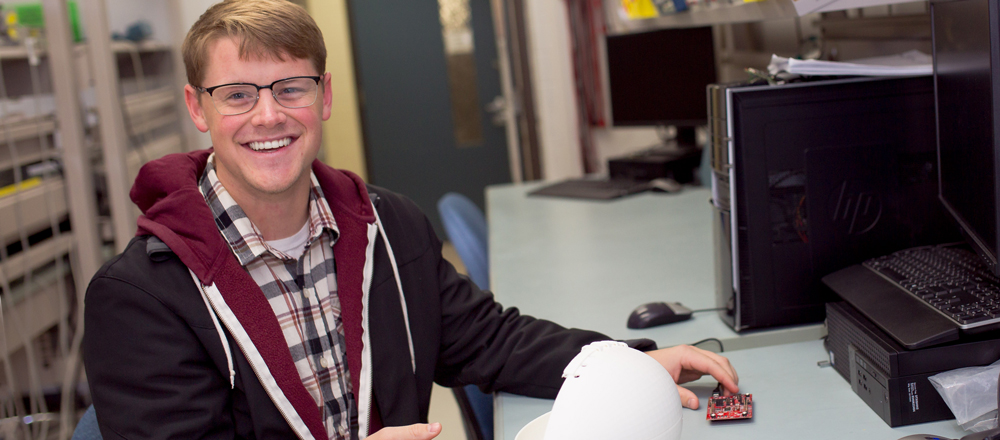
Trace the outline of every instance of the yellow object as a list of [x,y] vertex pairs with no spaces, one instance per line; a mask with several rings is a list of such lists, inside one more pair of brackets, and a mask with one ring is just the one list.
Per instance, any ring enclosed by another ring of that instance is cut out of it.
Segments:
[[9,12],[6,16],[7,31],[10,38],[14,40],[18,39],[17,25],[19,21],[16,12]]
[[629,19],[641,19],[658,17],[659,13],[656,7],[652,2],[652,0],[621,0],[623,7]]
[[0,187],[0,198],[2,198],[20,191],[23,191],[40,185],[43,180],[39,177],[35,177],[24,180],[18,184],[13,184],[2,187]]

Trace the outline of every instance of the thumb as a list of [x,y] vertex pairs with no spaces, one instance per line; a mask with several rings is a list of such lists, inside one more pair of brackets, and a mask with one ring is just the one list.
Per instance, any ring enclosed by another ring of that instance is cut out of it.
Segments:
[[406,426],[407,430],[413,440],[423,440],[432,439],[438,435],[441,431],[442,427],[440,423],[432,423],[430,424],[417,424]]
[[441,423],[433,423],[429,424],[416,424],[398,427],[387,427],[382,429],[367,438],[370,440],[429,440],[435,438],[441,432],[442,428]]
[[699,400],[695,394],[691,391],[684,387],[677,385],[678,391],[683,408],[684,407],[691,409],[699,409]]
[[410,428],[412,428],[413,438],[418,439],[431,439],[435,437],[441,433],[441,423],[432,423],[425,425],[421,424],[415,425],[411,425]]

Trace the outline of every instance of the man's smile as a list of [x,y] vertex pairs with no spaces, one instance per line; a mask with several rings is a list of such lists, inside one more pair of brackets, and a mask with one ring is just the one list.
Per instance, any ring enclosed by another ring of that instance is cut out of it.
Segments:
[[291,136],[269,141],[252,141],[242,145],[244,145],[256,151],[274,150],[289,145],[294,140]]

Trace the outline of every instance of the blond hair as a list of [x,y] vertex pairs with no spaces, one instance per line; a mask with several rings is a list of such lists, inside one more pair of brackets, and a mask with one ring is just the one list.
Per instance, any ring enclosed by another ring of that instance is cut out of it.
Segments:
[[208,51],[210,45],[220,38],[233,37],[239,42],[239,54],[242,59],[270,59],[283,62],[286,56],[310,60],[319,74],[325,72],[326,50],[321,32],[315,22],[303,8],[286,0],[226,0],[211,7],[198,19],[187,35],[182,46],[182,51],[188,82],[196,86],[208,86],[200,83],[204,78],[209,56]]

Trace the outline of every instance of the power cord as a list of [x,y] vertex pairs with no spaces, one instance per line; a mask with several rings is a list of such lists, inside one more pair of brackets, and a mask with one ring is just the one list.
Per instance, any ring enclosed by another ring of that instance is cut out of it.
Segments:
[[724,349],[722,341],[716,338],[708,338],[695,342],[689,345],[696,347],[702,344],[709,342],[714,342],[718,344],[720,353],[724,352]]

